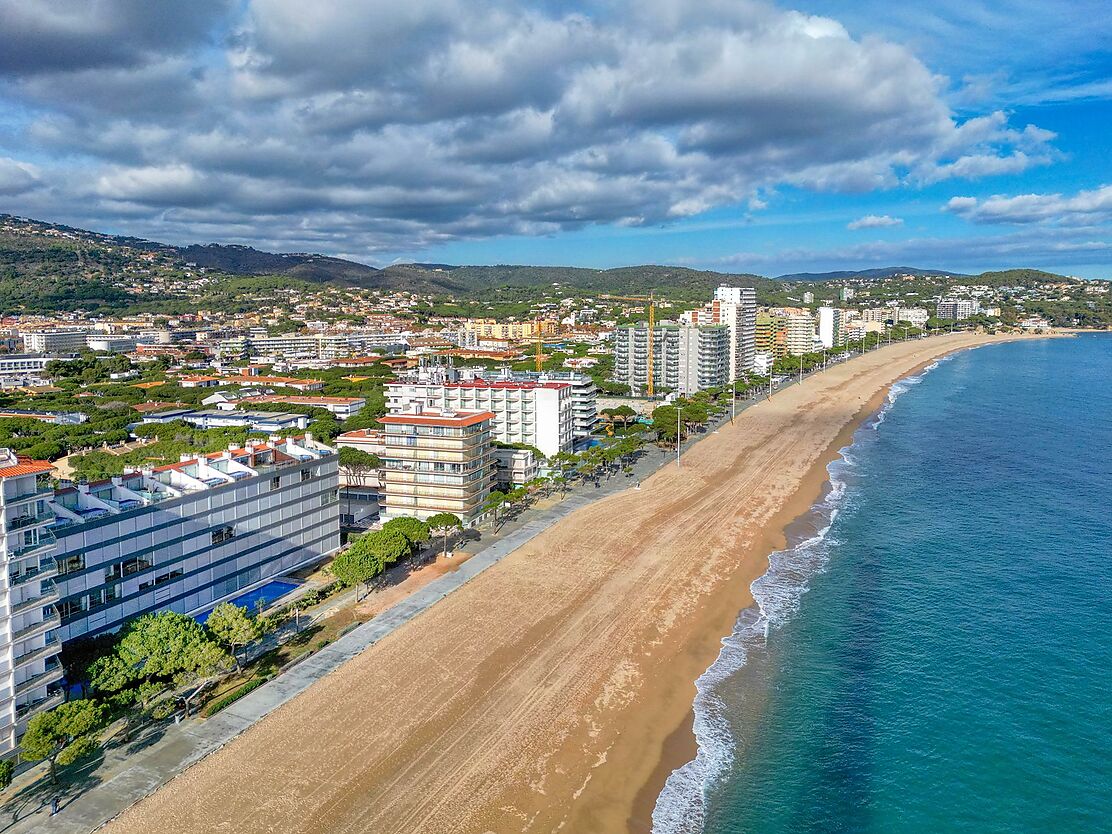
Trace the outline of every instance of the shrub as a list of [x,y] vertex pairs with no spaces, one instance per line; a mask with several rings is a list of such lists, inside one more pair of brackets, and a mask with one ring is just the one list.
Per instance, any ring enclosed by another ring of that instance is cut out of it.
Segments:
[[211,701],[207,704],[202,713],[205,717],[209,717],[230,705],[243,697],[267,681],[263,678],[254,678],[227,694]]

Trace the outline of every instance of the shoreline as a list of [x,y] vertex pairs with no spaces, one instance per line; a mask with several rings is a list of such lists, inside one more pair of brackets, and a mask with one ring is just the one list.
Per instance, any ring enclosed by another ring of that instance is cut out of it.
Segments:
[[[872,398],[829,444],[800,482],[799,489],[768,524],[766,538],[769,548],[763,559],[764,569],[759,577],[768,571],[770,555],[789,546],[792,540],[792,528],[806,524],[831,488],[829,466],[843,457],[842,452],[852,446],[854,437],[883,407],[893,387],[901,381],[919,375],[939,360],[982,345],[959,348],[923,362],[889,383]],[[699,750],[694,733],[694,685],[697,678],[692,680],[692,704],[684,718],[667,737],[651,777],[637,792],[626,828],[627,834],[652,834],[652,813],[670,775],[693,759]],[[727,630],[722,633],[717,648],[721,651],[721,641],[732,633],[734,624],[741,615],[756,604],[748,584]],[[717,653],[708,660],[698,675],[702,675],[717,659]]]
[[659,792],[647,787],[690,758],[694,743],[689,726],[696,680],[713,661],[742,608],[752,604],[750,583],[767,570],[769,553],[784,546],[786,528],[811,508],[828,480],[826,468],[896,381],[959,349],[1022,339],[956,334],[902,343],[836,365],[750,409],[686,451],[682,466],[661,469],[641,485],[582,507],[326,677],[113,821],[108,832],[236,830],[242,832],[485,832],[620,831],[636,823],[639,795],[650,813]]

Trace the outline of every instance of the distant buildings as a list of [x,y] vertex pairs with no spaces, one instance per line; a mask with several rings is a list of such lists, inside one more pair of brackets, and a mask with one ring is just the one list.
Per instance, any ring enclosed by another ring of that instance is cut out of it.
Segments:
[[89,328],[75,328],[53,327],[48,329],[20,331],[20,335],[26,351],[30,353],[78,353],[88,349],[87,337],[95,332]]
[[805,291],[802,295],[802,300],[803,304],[810,304],[814,303],[815,298],[813,292],[809,291]]
[[498,321],[494,319],[466,319],[461,329],[462,338],[460,344],[464,347],[473,347],[482,341],[524,341],[559,333],[559,325],[556,321],[542,320],[512,321]]
[[797,356],[815,351],[815,319],[808,313],[793,313],[785,316],[785,346],[787,355]]
[[262,335],[242,336],[221,341],[218,346],[220,356],[239,357],[270,357],[280,360],[330,360],[362,355],[375,349],[406,345],[409,334],[404,332],[354,332],[348,333],[291,334],[274,336]]
[[438,512],[452,513],[468,524],[482,514],[493,476],[491,428],[495,415],[489,411],[458,411],[447,409],[430,409],[416,403],[405,409],[391,412],[379,419],[384,427],[383,473],[385,480],[385,517],[412,516],[425,520]]

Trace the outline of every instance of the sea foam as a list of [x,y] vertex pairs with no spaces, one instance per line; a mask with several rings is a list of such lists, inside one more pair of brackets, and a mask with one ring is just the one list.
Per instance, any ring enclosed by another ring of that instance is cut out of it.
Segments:
[[830,530],[847,500],[847,476],[855,466],[854,448],[880,427],[899,396],[921,381],[923,375],[936,368],[949,355],[926,366],[920,373],[893,383],[881,408],[855,435],[850,445],[840,450],[839,457],[828,466],[829,488],[812,510],[816,532],[769,557],[769,569],[749,586],[756,604],[742,611],[713,664],[697,679],[693,728],[697,743],[696,757],[671,773],[653,809],[653,834],[701,834],[705,829],[708,795],[716,783],[730,773],[738,743],[731,731],[728,716],[729,706],[718,692],[719,686],[746,665],[750,652],[766,643],[772,630],[782,627],[798,611],[811,578],[823,570],[828,558]]

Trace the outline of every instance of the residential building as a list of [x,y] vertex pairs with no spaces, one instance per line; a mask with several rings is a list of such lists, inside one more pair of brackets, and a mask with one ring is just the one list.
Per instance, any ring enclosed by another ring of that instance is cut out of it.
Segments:
[[126,353],[134,350],[137,346],[137,341],[135,337],[110,333],[86,336],[86,347],[91,351],[115,353]]
[[51,353],[74,354],[87,350],[87,337],[94,332],[88,328],[53,327],[48,329],[20,331],[20,336],[23,340],[24,348],[28,353]]
[[484,317],[483,319],[468,319],[463,322],[461,347],[475,346],[479,342],[488,340],[521,341],[557,334],[560,327],[556,321],[542,320],[514,321],[501,322]]
[[818,337],[822,346],[826,348],[833,348],[836,343],[836,330],[838,329],[839,315],[839,311],[834,308],[824,306],[818,308]]
[[411,515],[424,520],[439,512],[454,513],[465,523],[470,523],[482,514],[493,476],[491,454],[491,429],[495,414],[490,411],[457,411],[449,409],[429,409],[415,403],[408,408],[389,413],[381,418],[385,434],[384,454],[385,502],[384,515],[388,518]]
[[[695,326],[691,325],[661,324],[654,328],[652,335],[653,343],[652,370],[654,393],[673,391],[685,395],[707,388],[723,385],[729,381],[730,367],[730,329],[724,325]],[[629,386],[632,392],[646,391],[649,376],[648,327],[643,324],[616,328],[614,332],[615,369],[612,378],[615,382]]]
[[815,321],[811,315],[804,313],[793,313],[786,316],[785,321],[785,347],[788,355],[796,356],[811,352],[815,349]]
[[490,429],[493,439],[505,444],[525,444],[536,447],[546,458],[573,449],[575,420],[572,383],[560,381],[526,381],[473,378],[456,382],[422,381],[417,380],[389,383],[384,387],[389,412],[405,411],[416,405],[429,409],[474,412],[493,412]]
[[842,302],[852,301],[855,296],[855,290],[847,286],[843,286],[840,291],[839,297]]
[[280,438],[206,455],[184,457],[179,463],[128,472],[104,481],[68,486],[55,491],[49,504],[55,518],[50,528],[57,540],[59,637],[62,641],[116,629],[127,619],[147,612],[169,610],[193,615],[279,576],[320,561],[340,546],[337,453],[307,435],[297,438]]
[[976,300],[960,298],[944,298],[940,299],[937,305],[936,317],[940,319],[955,320],[963,320],[978,314],[980,310],[980,304]]
[[805,291],[802,295],[802,300],[803,304],[810,304],[814,303],[814,296],[813,292],[809,291]]
[[702,308],[685,314],[686,322],[693,325],[726,325],[729,329],[729,381],[733,381],[753,369],[756,346],[756,321],[757,311],[755,289],[746,287],[734,287],[723,285],[716,289],[714,299]]
[[289,388],[302,391],[317,391],[323,389],[324,385],[322,381],[317,379],[304,379],[274,376],[263,376],[253,373],[229,376],[218,379],[216,384],[227,384],[258,387],[272,387]]
[[[379,468],[349,468],[341,464],[339,468],[341,515],[341,524],[344,529],[359,530],[367,529],[379,518],[383,484],[383,470]],[[334,443],[338,450],[345,448],[354,448],[382,458],[385,453],[385,432],[375,429],[363,429],[343,433],[335,438]]]
[[773,311],[761,311],[757,314],[756,321],[755,338],[757,352],[770,355],[774,360],[779,360],[787,355],[786,340],[786,317]]
[[37,712],[62,702],[62,669],[59,659],[58,614],[54,606],[60,597],[52,580],[55,574],[55,540],[49,528],[54,519],[47,500],[52,491],[47,480],[52,471],[51,464],[18,456],[9,449],[0,449],[0,518],[2,522],[2,556],[5,568],[0,616],[0,756],[14,750],[29,718]]
[[492,459],[496,465],[495,481],[498,488],[506,490],[522,486],[537,478],[540,471],[539,464],[531,450],[504,446],[495,446],[492,450]]
[[410,333],[405,332],[352,332],[336,334],[320,333],[308,335],[289,334],[276,336],[254,335],[223,340],[219,343],[218,352],[223,356],[265,356],[288,360],[299,359],[333,360],[345,357],[365,355],[376,348],[406,347]]
[[9,354],[0,356],[0,376],[31,374],[42,374],[45,370],[47,364],[52,361],[70,359],[72,356],[65,356],[34,354]]
[[[324,409],[332,413],[339,420],[345,420],[361,411],[366,406],[365,398],[351,397],[303,396],[292,395],[262,394],[246,397],[239,401],[241,404],[260,403],[272,403],[293,405]],[[227,407],[218,403],[217,408]]]
[[546,383],[567,383],[570,387],[573,421],[572,434],[574,442],[583,441],[591,437],[599,421],[598,408],[598,387],[590,376],[574,372],[552,371],[512,371],[505,369],[492,378],[497,381],[506,380]]

